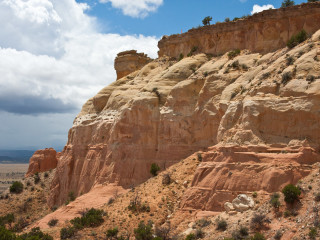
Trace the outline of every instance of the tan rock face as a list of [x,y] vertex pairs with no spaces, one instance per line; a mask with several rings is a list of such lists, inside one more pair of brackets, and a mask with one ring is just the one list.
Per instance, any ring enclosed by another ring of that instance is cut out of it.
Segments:
[[158,44],[159,49],[159,56],[163,56],[178,57],[181,53],[185,56],[190,52],[193,47],[197,47],[198,51],[210,54],[219,55],[235,49],[248,49],[254,52],[265,53],[274,51],[285,46],[289,38],[303,29],[308,33],[312,34],[320,28],[320,3],[312,3],[310,4],[304,4],[286,8],[270,10],[267,10],[249,17],[247,19],[218,24],[190,30],[186,33],[177,35],[173,35],[169,37],[165,36]]
[[136,71],[140,69],[152,60],[152,59],[147,56],[147,55],[143,53],[139,53],[138,54],[136,50],[132,50],[128,51],[122,52],[118,54],[115,60],[114,67],[117,73],[117,79],[123,78],[131,73]]
[[33,174],[47,171],[53,169],[57,167],[58,162],[57,157],[58,159],[57,152],[52,148],[48,148],[41,150],[37,150],[30,159],[29,163],[29,167],[27,173],[26,172],[26,177],[32,176]]
[[[319,38],[314,41],[308,40],[291,50],[283,49],[265,55],[243,51],[235,59],[228,59],[227,54],[219,57],[209,58],[204,53],[185,58],[178,62],[166,57],[159,58],[145,65],[141,70],[134,72],[104,88],[94,97],[86,102],[69,132],[68,142],[61,154],[49,198],[50,206],[64,204],[69,192],[74,192],[77,196],[87,192],[97,184],[115,184],[126,188],[143,182],[151,176],[149,171],[152,163],[156,163],[163,169],[189,156],[193,153],[215,145],[259,145],[270,146],[260,154],[251,154],[249,150],[242,151],[229,159],[228,154],[222,151],[218,156],[205,157],[207,162],[200,166],[199,171],[209,169],[202,174],[209,174],[217,186],[210,185],[210,178],[196,177],[192,186],[204,183],[208,184],[209,193],[217,189],[248,191],[262,189],[268,191],[273,191],[287,182],[292,182],[309,172],[300,159],[305,150],[286,155],[268,152],[273,147],[299,149],[303,147],[319,148],[320,138],[320,73]],[[236,195],[232,193],[211,198],[207,208],[213,209],[218,200],[232,200]],[[220,174],[222,179],[228,181],[228,171],[234,172],[231,176],[232,181],[226,185],[216,178],[213,173]],[[239,181],[243,172],[244,180],[256,175],[254,183]],[[185,203],[186,207],[193,198],[186,197]],[[221,167],[226,170],[221,172],[218,163],[221,157]],[[266,166],[276,168],[268,172]],[[235,169],[239,161],[241,168]],[[288,71],[291,77],[286,77]]]
[[217,146],[211,148],[206,152],[202,154],[202,162],[197,169],[191,187],[186,192],[182,202],[182,207],[212,211],[220,211],[229,206],[225,203],[233,201],[234,207],[237,210],[234,199],[239,193],[249,193],[261,190],[270,193],[281,191],[284,186],[290,183],[296,184],[299,179],[308,175],[312,169],[311,165],[319,161],[320,157],[319,152],[311,148],[271,148],[264,146],[247,146],[243,147],[237,146],[221,147]]

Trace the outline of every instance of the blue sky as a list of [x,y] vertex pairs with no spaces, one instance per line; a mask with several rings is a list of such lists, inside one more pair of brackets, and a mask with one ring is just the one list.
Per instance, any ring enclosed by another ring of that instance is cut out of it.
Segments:
[[[200,25],[204,17],[213,16],[213,22],[222,21],[227,17],[232,18],[250,14],[255,9],[270,8],[262,5],[269,5],[277,8],[281,6],[281,1],[249,0],[109,0],[8,0],[0,2],[0,20],[2,24],[0,35],[0,149],[39,149],[49,147],[53,147],[59,150],[66,144],[68,131],[84,103],[101,89],[115,80],[114,59],[119,52],[126,50],[134,49],[146,53],[153,58],[157,58],[157,43],[162,36],[179,33]],[[296,1],[297,5],[303,1]]]
[[[192,27],[196,27],[201,24],[202,20],[205,16],[213,16],[213,22],[220,21],[222,22],[227,16],[231,19],[245,15],[250,14],[255,4],[257,4],[261,6],[271,4],[276,8],[280,7],[282,1],[272,0],[249,0],[245,1],[235,0],[164,0],[162,5],[160,5],[156,12],[152,12],[148,16],[143,18],[127,16],[119,9],[113,8],[110,2],[102,3],[93,0],[87,1],[82,0],[77,2],[85,2],[92,8],[85,13],[97,17],[101,25],[101,30],[104,32],[114,32],[125,35],[128,34],[137,34],[150,35],[160,37],[163,35],[167,35],[179,33],[182,31],[186,31]],[[301,1],[294,1],[298,4],[304,2],[300,0]]]

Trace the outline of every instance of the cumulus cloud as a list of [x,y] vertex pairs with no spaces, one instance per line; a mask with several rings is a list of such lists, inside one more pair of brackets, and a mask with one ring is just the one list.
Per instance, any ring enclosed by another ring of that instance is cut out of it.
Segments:
[[123,14],[128,16],[142,18],[146,17],[149,13],[150,12],[154,12],[163,4],[163,0],[99,0],[100,3],[106,3],[110,2],[114,8],[117,8],[122,10]]
[[114,59],[117,53],[124,50],[133,49],[147,53],[152,57],[156,57],[157,47],[157,41],[156,37],[134,36],[121,36],[117,34],[100,34],[96,27],[95,19],[87,16],[82,12],[88,7],[84,4],[79,4],[72,0],[31,0],[27,1],[17,0],[4,0],[0,5],[0,19],[2,23],[3,31],[0,31],[0,110],[18,114],[24,114],[59,113],[79,109],[86,100],[91,97],[103,87],[114,81],[116,78],[113,66]]
[[273,5],[269,4],[260,6],[260,5],[255,4],[253,7],[253,11],[252,9],[251,14],[252,14],[264,11],[265,10],[271,9],[275,9],[275,7]]

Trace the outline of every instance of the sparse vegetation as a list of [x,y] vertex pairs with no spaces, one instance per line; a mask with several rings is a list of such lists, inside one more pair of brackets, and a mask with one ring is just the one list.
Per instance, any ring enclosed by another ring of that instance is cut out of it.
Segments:
[[15,181],[10,187],[10,192],[13,193],[19,194],[20,193],[23,191],[23,187],[24,187],[22,183],[23,182],[17,181]]
[[37,184],[41,181],[41,179],[38,172],[36,173],[35,174],[33,178],[34,178],[34,183]]
[[134,235],[136,239],[137,240],[151,240],[153,239],[153,235],[152,222],[148,222],[146,225],[143,221],[141,221],[136,229],[134,229]]
[[211,20],[212,22],[212,17],[210,16],[205,17],[202,21],[202,22],[204,26],[210,25]]
[[178,61],[181,61],[184,57],[185,56],[181,53],[180,53]]
[[218,219],[217,222],[217,224],[216,229],[221,231],[225,231],[226,230],[228,225],[226,221],[227,220],[222,219]]
[[112,239],[117,239],[117,234],[118,236],[119,231],[117,227],[110,229],[107,230],[106,235],[107,239],[114,240]]
[[281,83],[284,85],[286,85],[292,78],[292,73],[290,72],[286,72],[282,75],[282,79]]
[[303,30],[298,33],[299,34],[294,35],[288,40],[287,45],[289,49],[290,47],[290,49],[305,41],[307,38],[307,34],[305,30]]
[[193,55],[198,49],[198,47],[197,46],[193,46],[189,53],[186,55],[189,57]]
[[251,227],[254,229],[260,229],[264,227],[266,223],[270,223],[270,219],[266,217],[266,215],[262,213],[257,213],[252,217],[251,222]]
[[313,228],[310,228],[309,232],[308,236],[309,234],[309,238],[313,240],[316,239],[317,233],[317,229],[315,227],[311,227]]
[[282,3],[281,8],[283,8],[295,5],[295,2],[291,0],[284,0]]
[[240,49],[236,49],[234,50],[229,52],[228,54],[228,58],[231,59],[232,59],[237,56],[240,55],[241,52]]
[[266,240],[266,239],[263,234],[259,233],[255,233],[255,234],[252,238],[251,236],[251,240]]
[[48,226],[52,227],[56,226],[57,222],[58,224],[58,219],[52,219],[48,222]]
[[68,227],[64,228],[63,227],[60,231],[60,237],[61,239],[65,239],[72,238],[75,234],[77,232],[75,228],[71,226]]
[[274,193],[271,197],[270,202],[271,206],[276,210],[278,210],[280,206],[280,200],[279,202],[280,195],[278,193]]
[[71,191],[70,193],[69,191],[68,198],[70,202],[75,200],[75,195],[73,191]]
[[282,236],[282,234],[281,230],[278,230],[275,235],[274,238],[276,240],[280,240]]
[[104,221],[103,216],[104,212],[103,210],[99,210],[92,208],[90,210],[83,213],[81,217],[77,217],[73,219],[70,221],[76,229],[81,229],[89,227],[96,227],[101,225]]
[[151,167],[150,168],[150,172],[153,176],[157,176],[158,172],[159,170],[160,172],[160,168],[156,163],[152,163]]
[[288,184],[283,188],[282,192],[284,195],[284,199],[286,203],[293,204],[294,202],[299,200],[299,197],[301,193],[300,189],[292,184]]

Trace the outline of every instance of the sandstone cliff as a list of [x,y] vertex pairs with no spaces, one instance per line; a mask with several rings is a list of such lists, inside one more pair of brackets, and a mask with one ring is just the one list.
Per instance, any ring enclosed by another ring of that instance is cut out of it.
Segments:
[[221,23],[196,29],[190,29],[187,33],[175,35],[169,37],[165,36],[158,44],[159,49],[159,56],[179,57],[180,53],[186,55],[191,51],[193,47],[197,47],[199,52],[216,55],[221,55],[228,51],[235,49],[247,49],[253,52],[264,53],[271,52],[286,46],[288,39],[293,35],[304,29],[307,33],[312,34],[320,28],[320,2],[303,4],[285,8],[271,10],[267,10],[244,19],[236,21]]
[[39,173],[47,171],[56,168],[58,163],[58,155],[56,151],[52,148],[47,148],[45,149],[36,151],[30,159],[29,162],[29,167],[25,177],[29,177],[36,173]]
[[117,75],[117,79],[123,78],[124,77],[131,73],[140,69],[152,60],[152,59],[147,56],[147,55],[143,53],[139,53],[138,54],[136,50],[132,50],[128,51],[122,52],[118,54],[115,60],[114,67],[116,71]]
[[[68,142],[61,154],[48,201],[51,206],[64,203],[69,192],[73,192],[77,195],[88,192],[96,184],[116,184],[126,188],[144,181],[151,176],[149,172],[151,163],[156,163],[163,169],[200,150],[204,150],[214,145],[225,146],[230,145],[257,146],[244,151],[250,152],[262,146],[261,155],[241,154],[236,153],[230,159],[230,165],[223,152],[218,156],[205,157],[210,163],[201,165],[193,183],[195,187],[203,185],[211,191],[226,189],[232,191],[237,189],[237,185],[226,185],[222,187],[217,179],[217,188],[204,177],[197,177],[203,172],[221,174],[217,161],[226,161],[223,173],[224,179],[229,171],[236,173],[230,177],[236,182],[241,170],[232,170],[244,155],[248,157],[243,163],[242,168],[246,168],[255,162],[259,162],[254,170],[246,170],[247,177],[256,172],[257,179],[268,178],[265,183],[249,185],[243,191],[261,190],[274,191],[274,177],[279,176],[278,187],[288,182],[294,182],[308,173],[308,168],[303,165],[316,162],[320,139],[320,62],[319,31],[313,37],[291,50],[285,48],[266,54],[243,51],[235,58],[229,59],[227,53],[221,56],[212,58],[204,53],[182,59],[178,62],[168,57],[161,57],[147,64],[141,70],[136,71],[104,88],[84,105],[69,132]],[[264,163],[268,163],[276,168],[282,161],[280,155],[270,155],[271,148],[277,148],[277,153],[281,152],[281,148],[289,153],[283,162],[283,166],[268,175],[264,170]],[[185,207],[197,196],[197,192],[188,195],[185,199]],[[220,196],[212,199],[209,209],[216,209],[212,205]],[[301,160],[306,156],[309,160]]]

